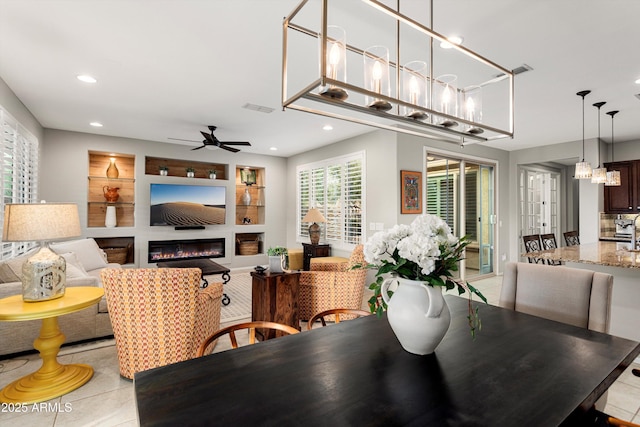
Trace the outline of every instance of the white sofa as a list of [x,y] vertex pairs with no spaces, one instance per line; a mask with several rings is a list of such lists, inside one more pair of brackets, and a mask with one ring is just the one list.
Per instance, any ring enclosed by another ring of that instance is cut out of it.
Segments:
[[[93,239],[79,239],[51,244],[51,249],[64,257],[67,263],[67,287],[84,286],[91,286],[102,287],[100,273],[103,268],[120,268],[119,264],[108,263],[105,254]],[[98,304],[77,312],[59,317],[59,325],[62,332],[65,336],[65,344],[95,338],[113,335],[105,297]],[[39,334],[41,324],[41,320],[11,322],[0,321],[0,356],[30,350],[34,350],[33,343]],[[0,262],[0,298],[18,294],[22,294],[22,263],[32,254],[30,253],[18,257]]]

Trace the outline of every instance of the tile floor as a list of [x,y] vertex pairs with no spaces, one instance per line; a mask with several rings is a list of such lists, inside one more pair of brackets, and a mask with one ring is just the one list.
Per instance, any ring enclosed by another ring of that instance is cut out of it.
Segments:
[[[65,347],[61,350],[59,358],[61,363],[85,363],[94,367],[94,377],[83,387],[59,398],[46,402],[46,405],[26,405],[27,413],[4,412],[8,409],[3,405],[0,414],[0,425],[39,427],[51,426],[55,427],[92,426],[138,426],[132,382],[121,378],[118,372],[116,352],[113,339]],[[606,412],[623,419],[640,423],[640,378],[632,376],[630,366],[609,390]],[[4,386],[14,380],[38,369],[41,361],[36,353],[11,359],[0,360],[0,386]],[[501,277],[494,277],[472,282],[487,298],[490,304],[497,304],[500,290]],[[230,346],[226,339],[216,345],[216,352],[227,350]],[[640,361],[636,360],[632,367],[640,368]],[[365,295],[365,301],[370,297]]]

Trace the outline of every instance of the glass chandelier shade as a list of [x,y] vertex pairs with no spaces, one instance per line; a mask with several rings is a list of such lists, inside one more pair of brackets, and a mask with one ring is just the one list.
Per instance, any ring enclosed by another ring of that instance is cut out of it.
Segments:
[[607,102],[598,102],[593,104],[598,110],[598,137],[597,141],[598,159],[598,167],[593,169],[592,172],[591,182],[598,184],[605,183],[607,180],[607,168],[601,167],[600,154],[601,139],[600,136],[601,135],[600,128],[600,109]]
[[[605,186],[621,186],[621,178],[620,171],[613,170],[606,173],[606,179]],[[611,130],[612,131],[611,144],[612,156],[611,161],[614,162],[614,116],[620,111],[614,110],[616,111],[612,111],[605,113],[611,116],[612,121]]]
[[[404,65],[402,72],[402,100],[416,106],[428,108],[428,71],[427,63],[423,61],[411,61]],[[423,120],[428,117],[427,113],[410,107],[403,106],[403,116],[418,120]]]
[[582,160],[575,165],[575,179],[590,179],[592,176],[592,168],[589,162],[584,161],[584,148],[585,144],[584,133],[584,100],[585,96],[589,94],[591,90],[585,90],[577,93],[577,95],[582,97]]
[[[434,94],[435,110],[450,116],[458,116],[458,101],[457,76],[452,74],[445,74],[435,79],[434,86]],[[451,127],[459,125],[456,121],[449,118],[441,117],[439,123],[441,125],[447,127]]]
[[[363,54],[364,68],[364,77],[365,89],[371,92],[389,97],[390,93],[389,53],[389,50],[383,46],[373,46],[366,49]],[[388,101],[366,95],[365,102],[368,107],[376,110],[387,111],[391,109],[392,105]]]
[[[469,121],[476,123],[482,123],[482,87],[475,85],[464,89],[463,93],[464,101],[463,107],[464,111],[464,118]],[[472,125],[467,125],[467,132],[474,134],[479,134],[483,132],[482,128]]]
[[[336,80],[345,83],[347,82],[346,51],[346,34],[345,30],[338,26],[330,25],[327,27],[326,56],[325,60],[326,64],[326,74],[329,79]],[[342,100],[349,98],[345,89],[331,85],[321,88],[320,95],[327,97]],[[322,38],[319,38],[320,42],[322,42]]]

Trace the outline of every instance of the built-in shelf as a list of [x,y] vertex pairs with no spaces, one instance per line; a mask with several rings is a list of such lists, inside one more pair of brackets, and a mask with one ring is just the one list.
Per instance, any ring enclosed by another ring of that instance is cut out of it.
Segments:
[[[236,209],[236,225],[265,225],[265,172],[264,168],[242,168],[238,167],[236,170],[236,195],[235,199]],[[251,182],[256,181],[250,185],[243,184],[243,177],[245,180],[247,170],[252,177]]]
[[264,254],[264,249],[263,245],[264,237],[264,233],[235,233],[235,256],[251,256],[260,255]]
[[[89,160],[88,190],[87,203],[87,227],[105,227],[105,219],[108,206],[115,206],[116,220],[117,227],[134,227],[135,189],[135,156],[127,154],[95,152],[89,151]],[[107,177],[107,170],[110,166],[112,157],[117,171],[117,177]],[[117,201],[108,201],[106,195],[116,192],[118,196]]]
[[145,157],[145,175],[161,175],[161,167],[166,169],[166,176],[183,177],[187,178],[187,168],[193,168],[194,172],[193,178],[197,178],[210,179],[210,171],[215,170],[215,180],[227,180],[227,173],[228,165],[224,164],[174,159],[151,157]]

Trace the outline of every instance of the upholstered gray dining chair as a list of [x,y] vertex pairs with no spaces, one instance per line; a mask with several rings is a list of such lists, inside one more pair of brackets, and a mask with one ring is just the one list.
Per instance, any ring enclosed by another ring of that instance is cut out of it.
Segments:
[[610,324],[613,275],[573,268],[523,263],[506,263],[499,302],[499,306],[521,312],[605,333],[609,332]]

